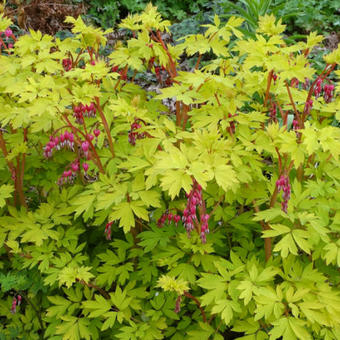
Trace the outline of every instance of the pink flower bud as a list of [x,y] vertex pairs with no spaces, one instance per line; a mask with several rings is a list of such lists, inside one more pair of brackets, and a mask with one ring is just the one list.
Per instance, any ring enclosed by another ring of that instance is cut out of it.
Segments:
[[89,144],[86,140],[85,142],[83,142],[81,146],[83,151],[86,152],[89,150]]
[[89,166],[87,163],[83,163],[82,165],[85,172],[85,174],[88,170]]
[[175,215],[173,218],[173,219],[177,226],[178,221],[179,222],[181,218],[179,215]]
[[91,104],[90,102],[89,108],[92,112],[93,111],[95,110],[95,106],[93,102]]
[[79,168],[78,163],[72,163],[71,167],[73,172],[77,172]]
[[208,221],[210,216],[208,214],[204,214],[202,217],[202,221],[207,222]]
[[51,141],[51,143],[50,141],[47,145],[52,149],[55,147],[55,143]]
[[94,138],[94,136],[90,134],[86,134],[88,135],[86,136],[88,140],[92,141]]
[[86,106],[82,105],[84,104],[79,104],[80,112],[85,113],[86,111]]
[[12,35],[12,30],[9,28],[8,27],[5,31],[5,35],[7,39],[8,38]]
[[293,125],[293,129],[296,130],[298,129],[299,125],[298,121],[297,120],[293,120],[292,125]]
[[17,300],[14,296],[12,303],[11,312],[12,314],[16,313],[16,310]]
[[202,243],[205,244],[206,242],[206,236],[205,232],[201,232],[200,236],[201,238]]
[[96,138],[97,137],[100,135],[101,131],[98,129],[94,129],[93,132]]

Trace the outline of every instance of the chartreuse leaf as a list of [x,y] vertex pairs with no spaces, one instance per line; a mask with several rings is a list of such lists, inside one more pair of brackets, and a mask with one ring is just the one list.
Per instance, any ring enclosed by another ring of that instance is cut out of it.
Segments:
[[270,229],[266,230],[263,231],[263,237],[273,237],[285,234],[291,232],[291,229],[288,227],[282,224],[270,224]]
[[170,196],[172,199],[179,195],[180,190],[183,188],[186,192],[189,192],[191,188],[192,184],[192,180],[190,176],[185,173],[184,171],[178,170],[179,171],[171,170],[167,170],[161,180],[161,185],[163,189],[168,191]]
[[4,184],[0,186],[0,208],[4,207],[6,203],[6,199],[10,198],[12,193],[14,190],[14,186],[11,184]]
[[262,220],[266,222],[272,221],[275,218],[279,216],[284,216],[284,214],[280,208],[269,208],[271,209],[264,210],[256,213],[254,219],[256,221],[260,221]]
[[66,310],[69,308],[72,303],[72,302],[60,296],[49,296],[48,299],[51,302],[56,306],[52,306],[47,309],[47,316],[50,317],[55,317],[53,316],[59,317],[63,315],[65,315]]
[[155,226],[151,226],[152,231],[145,231],[139,234],[138,236],[142,241],[138,244],[143,247],[144,247],[144,252],[146,253],[151,251],[157,247],[158,245],[162,247],[163,249],[169,243],[170,239],[170,237],[174,235],[174,231],[165,229],[159,228]]
[[0,31],[5,31],[12,23],[12,21],[6,17],[5,17],[3,13],[1,13],[0,16]]
[[331,263],[337,263],[339,267],[340,259],[340,252],[338,247],[337,244],[333,243],[328,243],[330,244],[325,245],[325,247],[323,248],[325,252],[322,258],[326,260],[326,264],[328,265]]
[[250,281],[241,281],[237,288],[237,289],[241,291],[240,295],[240,299],[244,299],[244,304],[247,305],[250,301],[252,298],[253,294],[257,292],[257,287]]
[[197,339],[208,340],[211,336],[211,335],[215,333],[215,331],[213,327],[212,327],[207,323],[199,322],[199,324],[194,328],[196,329],[188,331],[187,336],[188,334],[188,339],[192,340]]
[[293,238],[291,234],[287,234],[276,244],[273,250],[274,251],[280,251],[283,258],[285,258],[290,254],[298,255],[298,250],[295,243]]
[[72,284],[76,282],[77,281],[82,281],[87,282],[94,276],[93,274],[89,272],[91,268],[92,267],[84,267],[86,266],[76,267],[75,267],[71,265],[66,267],[65,267],[60,271],[58,276],[59,286],[65,284],[68,288],[72,286]]
[[[339,69],[330,74],[340,61],[340,48],[336,49],[323,58],[328,64],[324,71],[312,68],[319,63],[307,53],[323,38],[312,32],[306,40],[289,46],[283,33],[284,25],[272,15],[261,17],[256,34],[243,38],[242,19],[233,17],[225,24],[216,16],[203,33],[188,35],[182,44],[174,45],[165,33],[171,24],[163,19],[151,3],[145,11],[126,18],[120,27],[134,32],[117,43],[110,55],[105,56],[107,31],[87,25],[81,17],[66,19],[74,25],[72,35],[63,40],[31,30],[29,34],[7,39],[4,32],[12,23],[1,14],[2,52],[0,58],[0,214],[0,318],[0,339],[35,339],[44,334],[49,340],[112,339],[222,339],[230,328],[246,340],[340,339],[339,305],[340,225],[340,130],[335,118],[340,118]],[[188,208],[196,216],[193,230],[187,233],[182,224],[156,227],[158,217],[168,211],[182,216],[195,180],[202,186],[202,203]],[[255,28],[257,14],[270,8],[270,0],[242,0],[242,13]],[[44,159],[43,154],[50,137],[57,138],[66,131],[74,134],[74,145],[54,146],[52,158]],[[274,189],[280,175],[285,175],[292,189],[286,214],[279,205],[286,196]],[[192,70],[179,71],[183,52],[205,61]],[[75,108],[80,104],[95,104],[96,114],[89,118],[86,112],[81,125]],[[155,92],[140,82],[143,72],[156,74]],[[205,243],[201,234],[203,214],[208,214],[210,232]],[[81,144],[99,129],[86,156]],[[264,242],[270,237],[272,242],[271,258],[265,260]],[[72,171],[72,183],[62,174],[79,161],[79,172]],[[182,296],[180,313],[174,313],[177,295]],[[309,91],[313,102],[311,111],[305,106]],[[322,80],[321,93],[317,94],[318,77]],[[202,322],[201,307],[210,322]],[[90,165],[86,175],[82,169],[85,162]],[[140,129],[133,128],[134,121],[140,123]],[[3,49],[11,41],[13,48]]]
[[247,334],[252,334],[256,332],[260,327],[259,323],[251,318],[249,318],[245,320],[237,320],[232,330],[236,332],[243,332]]
[[19,253],[20,251],[20,247],[18,242],[14,240],[8,240],[6,243],[6,244],[11,250],[11,252],[15,253]]
[[225,298],[225,293],[227,286],[225,279],[218,275],[213,274],[203,273],[201,279],[197,280],[197,284],[201,287],[210,291],[208,292],[201,297],[201,302],[203,306],[211,304],[214,302],[219,300]]
[[177,277],[184,280],[184,281],[193,282],[191,283],[195,282],[196,278],[199,274],[198,272],[193,265],[186,263],[182,263],[177,266],[177,267],[173,269],[168,273],[170,276]]
[[130,203],[128,202],[123,202],[113,207],[114,211],[110,214],[110,220],[118,220],[120,221],[119,225],[123,228],[125,233],[129,232],[131,228],[135,226],[135,220],[132,207]]
[[305,329],[306,322],[303,321],[298,319],[299,318],[289,318],[289,323],[294,333],[297,338],[302,340],[306,339],[307,340],[311,340],[313,339],[310,333]]
[[222,187],[226,192],[230,189],[234,189],[235,188],[235,184],[239,183],[238,182],[235,171],[233,169],[230,165],[225,165],[222,164],[215,166],[214,172],[216,181],[218,185]]
[[91,338],[91,333],[88,327],[90,323],[89,319],[83,318],[79,318],[72,316],[60,316],[63,321],[60,326],[57,326],[56,330],[56,334],[59,334],[63,336],[63,339],[68,340],[78,340],[83,339],[90,340]]
[[127,293],[126,290],[123,290],[118,286],[116,289],[115,293],[111,293],[110,296],[111,296],[111,300],[113,303],[118,309],[123,310],[127,308],[132,298],[131,297],[127,297]]
[[159,278],[157,286],[162,288],[165,291],[173,291],[177,293],[178,295],[182,295],[185,291],[189,290],[189,287],[187,282],[181,279],[175,279],[172,277],[167,275],[163,275],[163,276]]
[[270,333],[270,339],[277,339],[281,337],[284,340],[292,339],[293,340],[297,339],[297,337],[294,333],[293,329],[291,327],[289,320],[289,318],[285,317],[283,317],[272,323],[274,327],[270,330],[269,335]]
[[232,301],[224,300],[218,300],[212,309],[213,314],[217,313],[221,314],[221,317],[227,325],[229,324],[233,317],[233,311],[231,305]]
[[159,207],[160,207],[160,195],[157,191],[151,190],[147,190],[149,191],[142,191],[138,192],[138,194],[146,206]]
[[83,300],[82,305],[85,311],[88,310],[91,312],[88,315],[88,317],[93,318],[95,318],[102,315],[107,312],[111,309],[111,305],[109,300],[105,299],[103,296],[96,294],[95,297],[95,302],[94,300],[90,301],[84,301]]

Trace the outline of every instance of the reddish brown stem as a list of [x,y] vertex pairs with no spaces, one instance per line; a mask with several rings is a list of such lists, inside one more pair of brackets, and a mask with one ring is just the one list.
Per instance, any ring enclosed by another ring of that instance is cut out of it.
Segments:
[[110,129],[108,125],[107,121],[100,105],[100,102],[98,97],[95,97],[97,109],[99,113],[105,130],[108,140],[110,150],[113,158],[115,157],[114,147]]
[[[270,258],[272,254],[272,240],[269,236],[268,238],[265,238],[265,258],[267,262]],[[269,207],[272,208],[273,208],[276,202],[278,194],[278,189],[276,185],[273,193],[274,194],[272,194]],[[260,221],[260,225],[261,224],[263,230],[268,230],[271,228],[270,227],[267,222],[266,224],[264,221]],[[255,201],[253,203],[255,212],[257,213],[260,212],[260,211]]]
[[86,282],[87,281],[77,279],[78,282],[85,286],[90,287],[88,288],[93,288],[99,291],[102,296],[107,299],[110,299],[110,297],[109,293],[105,291],[105,290],[98,286],[97,285]]
[[280,176],[282,172],[282,161],[281,156],[277,147],[275,147],[275,150],[278,156],[279,173]]
[[221,106],[221,104],[217,94],[215,93],[214,95],[218,104],[218,106]]
[[197,306],[200,310],[202,315],[203,320],[206,324],[207,321],[205,313],[198,299],[189,293],[185,291],[184,292],[183,294],[187,297],[191,299],[195,302]]
[[13,163],[7,159],[8,153],[5,140],[4,139],[1,129],[0,131],[0,147],[4,155],[4,157],[8,167],[12,173],[12,175],[15,171],[15,169]]
[[301,118],[298,111],[297,110],[296,105],[295,107],[295,103],[292,96],[288,82],[287,80],[285,83],[288,93],[291,104],[295,113],[296,120],[297,118],[300,124],[301,122]]
[[183,105],[183,110],[182,115],[183,123],[182,127],[184,131],[185,130],[186,124],[188,120],[189,116],[188,117],[189,106],[184,104]]
[[278,189],[276,185],[273,193],[271,197],[270,204],[270,208],[273,208],[276,202],[278,193]]
[[200,53],[199,55],[195,66],[195,70],[198,70],[202,55]]
[[121,81],[121,75],[120,77],[116,83],[114,87],[115,92],[116,91]]
[[81,49],[77,56],[75,61],[74,61],[72,66],[75,67],[77,66],[78,62],[80,57],[83,52],[83,49]]
[[177,72],[175,63],[172,58],[167,47],[164,42],[161,36],[161,32],[159,31],[157,31],[157,38],[152,32],[153,39],[157,42],[161,44],[164,50],[167,54],[169,59],[170,66],[169,71],[170,71],[169,73],[171,77],[171,78],[175,78],[177,76]]
[[277,105],[281,114],[281,116],[283,120],[283,125],[285,125],[287,129],[287,124],[288,115],[287,111],[285,114],[283,111],[279,103],[277,101],[276,103]]
[[264,103],[266,106],[269,98],[269,93],[271,85],[271,83],[273,76],[273,70],[271,70],[268,75],[267,81],[267,85],[265,97],[265,103]]

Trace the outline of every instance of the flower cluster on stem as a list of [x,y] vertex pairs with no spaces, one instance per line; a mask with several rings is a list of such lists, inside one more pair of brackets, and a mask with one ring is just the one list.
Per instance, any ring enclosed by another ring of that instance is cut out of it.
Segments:
[[70,58],[66,58],[62,60],[62,64],[65,71],[67,72],[71,70],[72,68],[72,60]]
[[168,223],[174,222],[176,225],[177,227],[179,220],[180,222],[181,217],[179,215],[173,214],[170,212],[165,212],[167,213],[163,213],[161,217],[158,219],[157,224],[159,228],[163,227],[166,221],[168,221]]
[[79,104],[79,105],[74,107],[73,109],[74,113],[73,115],[76,119],[76,122],[81,125],[84,124],[84,117],[90,117],[94,118],[96,115],[96,109],[94,103],[89,104],[91,105],[87,105]]
[[[189,194],[186,194],[187,198],[187,205],[185,210],[184,208],[182,220],[189,236],[193,229],[194,231],[195,223],[199,224],[197,215],[199,208],[203,207],[202,191],[202,187],[198,184],[196,180],[193,180],[193,185],[192,189]],[[207,242],[206,241],[206,235],[209,231],[208,225],[209,215],[204,213],[201,216],[201,221],[200,236],[203,243]]]
[[111,240],[111,227],[113,223],[113,221],[111,221],[106,224],[104,233],[105,233],[107,239],[110,240]]
[[309,99],[311,100],[309,100],[305,103],[304,114],[307,115],[309,114],[313,106],[313,100]]
[[11,29],[8,27],[5,31],[1,32],[0,33],[0,51],[3,46],[6,49],[12,49],[13,47],[13,42],[15,41],[15,37]]
[[64,148],[74,151],[74,134],[67,131],[64,132],[64,133],[59,136],[54,137],[50,135],[50,140],[46,145],[44,148],[44,157],[47,158],[51,158],[54,150],[60,150]]
[[324,87],[324,94],[323,94],[325,102],[327,103],[331,102],[331,101],[333,97],[334,85],[332,84],[325,84]]
[[291,187],[289,183],[289,177],[282,174],[278,181],[277,179],[276,185],[280,193],[281,189],[283,191],[282,198],[283,200],[281,204],[281,209],[287,214],[288,202],[290,198],[291,191]]
[[66,170],[65,170],[60,178],[58,179],[57,184],[60,186],[67,184],[73,184],[74,181],[77,176],[77,175],[79,168],[79,161],[78,159],[71,163],[70,168],[72,169]]
[[135,146],[136,142],[136,139],[140,139],[145,138],[145,133],[136,131],[142,127],[140,123],[138,121],[140,120],[136,119],[131,125],[131,127],[128,136],[128,140],[131,145]]
[[314,89],[314,94],[317,99],[319,97],[322,90],[322,84],[323,82],[321,78],[318,78],[315,84]]
[[16,307],[19,306],[20,306],[22,298],[21,295],[17,295],[19,296],[13,298],[12,303],[11,309],[11,313],[14,314],[16,313]]

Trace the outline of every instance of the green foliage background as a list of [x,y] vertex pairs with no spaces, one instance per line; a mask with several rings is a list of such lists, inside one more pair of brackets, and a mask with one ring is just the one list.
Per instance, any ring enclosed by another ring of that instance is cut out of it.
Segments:
[[[128,41],[117,44],[110,55],[103,57],[99,52],[105,47],[107,31],[85,25],[81,18],[68,18],[74,35],[63,40],[32,31],[14,41],[14,49],[4,50],[0,58],[0,148],[0,257],[0,338],[7,339],[222,339],[234,332],[242,339],[338,339],[340,335],[340,307],[339,285],[340,245],[339,241],[340,181],[339,163],[340,129],[333,123],[340,120],[339,74],[340,47],[324,57],[324,72],[318,72],[308,52],[323,39],[312,32],[304,42],[288,45],[283,38],[285,26],[273,16],[260,17],[256,37],[247,39],[239,29],[244,21],[233,16],[223,25],[217,15],[204,33],[188,35],[177,45],[162,41],[162,33],[169,30],[170,22],[163,20],[155,8],[149,5],[144,12],[124,19],[119,27],[135,32]],[[204,203],[197,213],[199,218],[189,238],[182,222],[158,228],[157,221],[165,211],[182,215],[194,178],[202,187]],[[50,137],[66,130],[75,133],[74,150],[54,151],[52,159],[43,158],[43,149]],[[78,171],[74,184],[58,186],[57,180],[76,158],[89,164],[89,172]],[[79,126],[74,116],[74,107],[80,104],[95,103],[97,113]],[[284,175],[292,186],[287,212],[281,209],[282,197],[275,182]],[[134,77],[148,72],[152,74],[158,85],[157,91],[139,86]],[[334,86],[332,101],[314,91],[318,80]],[[131,126],[137,119],[142,123],[138,131],[145,134],[134,146],[128,142]],[[197,59],[196,67],[188,71],[180,70],[182,54]],[[206,244],[200,237],[204,209],[210,216]],[[13,297],[22,296],[21,305],[11,314]],[[89,158],[81,151],[84,140],[91,142]],[[105,238],[105,225],[113,222],[111,241]],[[87,137],[96,127],[101,133],[96,141]],[[4,31],[11,23],[1,16],[0,31]],[[202,66],[199,61],[207,54],[215,56]],[[71,60],[72,67],[67,72],[63,66],[64,59]],[[312,98],[313,106],[309,110],[305,105]],[[173,100],[175,109],[164,104]],[[173,312],[179,302],[181,309]],[[293,118],[298,127],[293,130]]]

